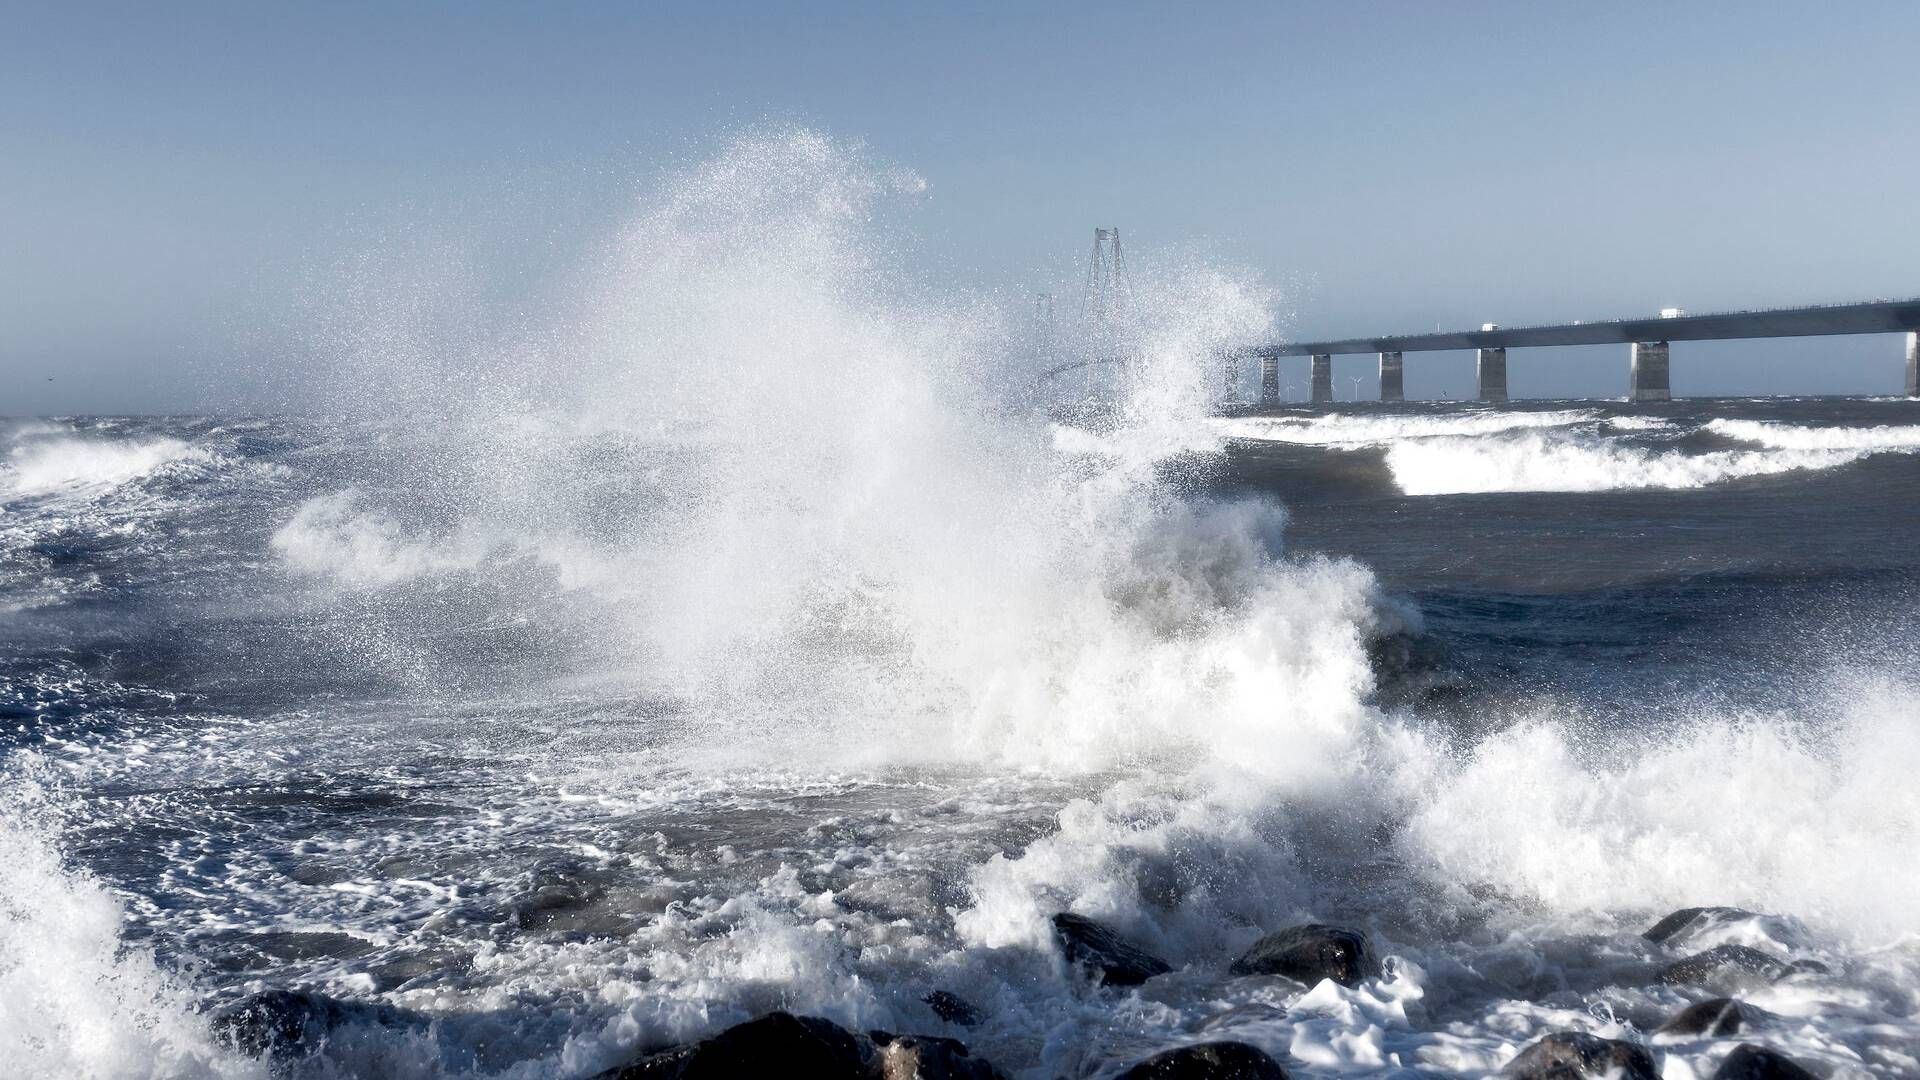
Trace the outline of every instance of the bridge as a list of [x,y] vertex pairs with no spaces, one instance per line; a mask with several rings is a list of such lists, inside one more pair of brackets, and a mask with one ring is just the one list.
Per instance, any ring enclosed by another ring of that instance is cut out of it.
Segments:
[[1379,359],[1381,401],[1403,401],[1403,357],[1408,352],[1476,350],[1479,400],[1506,401],[1508,348],[1609,344],[1629,345],[1629,400],[1644,402],[1670,400],[1669,368],[1670,342],[1887,333],[1906,333],[1906,395],[1920,397],[1920,298],[1833,305],[1689,315],[1670,308],[1657,317],[1533,326],[1501,327],[1488,323],[1478,330],[1281,344],[1244,349],[1235,357],[1257,357],[1261,364],[1261,405],[1279,404],[1279,358],[1286,356],[1311,356],[1311,401],[1333,401],[1331,359],[1334,355],[1376,353]]

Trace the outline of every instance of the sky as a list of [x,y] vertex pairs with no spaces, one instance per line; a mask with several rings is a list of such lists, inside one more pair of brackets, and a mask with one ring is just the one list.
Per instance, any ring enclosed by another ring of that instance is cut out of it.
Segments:
[[[1292,337],[1313,338],[1645,314],[1670,305],[1700,311],[1920,294],[1919,115],[1920,24],[1907,4],[1364,3],[1313,4],[359,3],[0,3],[0,414],[191,411],[236,407],[232,371],[298,363],[314,273],[415,228],[458,234],[506,277],[540,278],[574,246],[614,227],[637,186],[755,124],[800,123],[852,140],[926,177],[930,190],[909,221],[928,257],[960,286],[1017,289],[1085,256],[1095,225],[1121,226],[1135,274],[1151,272],[1156,252],[1203,250],[1281,287]],[[1674,346],[1675,393],[1888,393],[1900,388],[1901,342],[1873,337]],[[1509,382],[1516,396],[1619,395],[1627,374],[1623,348],[1516,353]],[[1471,355],[1407,359],[1409,395],[1471,395]],[[1342,388],[1372,365],[1340,360]]]

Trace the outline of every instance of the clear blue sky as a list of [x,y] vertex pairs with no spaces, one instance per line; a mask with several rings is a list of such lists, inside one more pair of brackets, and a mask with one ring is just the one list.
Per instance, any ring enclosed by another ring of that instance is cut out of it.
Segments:
[[[747,124],[794,120],[863,141],[933,185],[911,223],[958,282],[1010,287],[1081,253],[1095,224],[1122,225],[1133,258],[1196,242],[1282,282],[1301,281],[1296,329],[1309,336],[1755,305],[1920,294],[1920,20],[1910,4],[1333,3],[1281,4],[143,4],[9,3],[0,34],[0,413],[198,408],[220,403],[204,369],[241,356],[276,364],[305,273],[410,222],[453,223],[512,272],[537,273],[540,243],[603,229],[639,182]],[[1882,392],[1898,389],[1898,344],[1878,338],[1675,348],[1675,392]],[[1623,355],[1515,356],[1515,394],[1619,393]],[[1469,357],[1408,371],[1409,393],[1469,392]]]

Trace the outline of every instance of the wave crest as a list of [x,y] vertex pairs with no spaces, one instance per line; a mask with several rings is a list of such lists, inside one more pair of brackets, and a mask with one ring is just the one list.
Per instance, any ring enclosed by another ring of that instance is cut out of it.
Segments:
[[24,439],[11,451],[0,476],[7,493],[16,496],[40,496],[58,493],[83,493],[107,490],[186,464],[204,465],[213,462],[212,454],[178,439],[160,438],[122,442],[74,437]]
[[1532,434],[1502,438],[1447,437],[1393,444],[1385,459],[1395,482],[1405,494],[1414,496],[1515,492],[1590,492],[1641,489],[1693,489],[1740,478],[1831,468],[1850,463],[1865,455],[1862,451],[1837,449],[1765,451],[1720,451],[1694,455],[1678,450],[1653,450],[1577,436]]

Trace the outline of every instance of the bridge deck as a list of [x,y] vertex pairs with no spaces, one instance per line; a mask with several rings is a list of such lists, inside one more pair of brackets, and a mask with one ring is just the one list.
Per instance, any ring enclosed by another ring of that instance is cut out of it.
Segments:
[[1295,343],[1256,347],[1248,352],[1260,356],[1284,356],[1464,350],[1487,348],[1614,344],[1638,342],[1708,340],[1885,333],[1920,330],[1920,298],[1837,305],[1534,326]]

